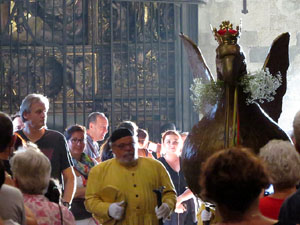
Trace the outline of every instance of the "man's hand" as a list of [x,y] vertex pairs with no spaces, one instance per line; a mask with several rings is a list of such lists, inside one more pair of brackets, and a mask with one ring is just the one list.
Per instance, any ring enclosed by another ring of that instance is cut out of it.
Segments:
[[181,204],[178,205],[176,204],[175,212],[178,213],[183,213],[187,210],[185,206],[181,203]]
[[122,206],[124,202],[125,201],[121,201],[121,202],[112,203],[109,207],[109,208],[108,212],[111,217],[117,220],[120,220],[122,217],[124,213],[124,207]]
[[170,209],[168,205],[169,204],[163,203],[162,204],[158,209],[156,205],[155,211],[157,218],[160,219],[162,218],[164,220],[168,219],[167,218],[170,214]]

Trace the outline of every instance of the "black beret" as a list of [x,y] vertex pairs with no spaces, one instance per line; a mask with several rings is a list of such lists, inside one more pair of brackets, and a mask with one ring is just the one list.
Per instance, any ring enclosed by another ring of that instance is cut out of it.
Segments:
[[120,129],[115,130],[112,134],[110,138],[110,142],[113,143],[119,139],[125,137],[130,136],[134,136],[132,132],[128,129],[124,128],[120,128]]

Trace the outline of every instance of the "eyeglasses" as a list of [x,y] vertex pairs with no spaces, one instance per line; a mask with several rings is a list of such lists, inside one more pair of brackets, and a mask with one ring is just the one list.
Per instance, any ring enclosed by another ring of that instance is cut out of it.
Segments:
[[134,142],[130,142],[132,143],[126,143],[128,144],[123,143],[118,145],[115,145],[116,147],[122,150],[126,148],[128,146],[129,147],[133,147],[137,144]]
[[81,139],[73,138],[75,139],[70,139],[71,143],[74,144],[80,143],[81,144],[85,142],[85,139]]

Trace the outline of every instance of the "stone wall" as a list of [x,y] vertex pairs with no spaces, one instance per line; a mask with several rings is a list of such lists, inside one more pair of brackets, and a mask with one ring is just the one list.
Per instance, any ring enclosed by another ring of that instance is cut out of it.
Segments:
[[291,126],[294,115],[300,108],[300,76],[299,72],[300,66],[300,34],[299,30],[300,24],[300,0],[247,0],[247,7],[248,13],[244,14],[241,12],[243,8],[243,0],[211,0],[205,5],[199,5],[199,46],[211,70],[215,75],[215,51],[217,44],[210,29],[210,24],[214,27],[218,28],[220,23],[224,20],[229,20],[233,23],[234,27],[240,23],[240,19],[242,19],[242,34],[239,42],[243,49],[247,60],[248,71],[255,71],[262,68],[263,64],[273,40],[279,35],[284,32],[289,32],[291,36],[290,41],[290,65],[288,73],[288,91],[284,98],[283,112],[280,119],[279,123],[283,129],[287,131],[291,130]]

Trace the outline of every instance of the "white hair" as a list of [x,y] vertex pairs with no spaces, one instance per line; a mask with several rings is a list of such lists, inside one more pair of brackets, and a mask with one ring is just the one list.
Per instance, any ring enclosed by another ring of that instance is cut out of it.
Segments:
[[289,141],[277,140],[271,140],[264,146],[260,150],[259,156],[264,162],[267,168],[270,177],[273,184],[276,188],[281,189],[290,188],[296,185],[300,180],[300,156],[293,145]]
[[19,188],[23,193],[32,194],[44,194],[47,190],[50,178],[51,170],[51,165],[49,160],[38,148],[35,144],[31,143],[27,143],[27,145],[18,149],[15,154],[10,161],[12,173],[16,180]]

